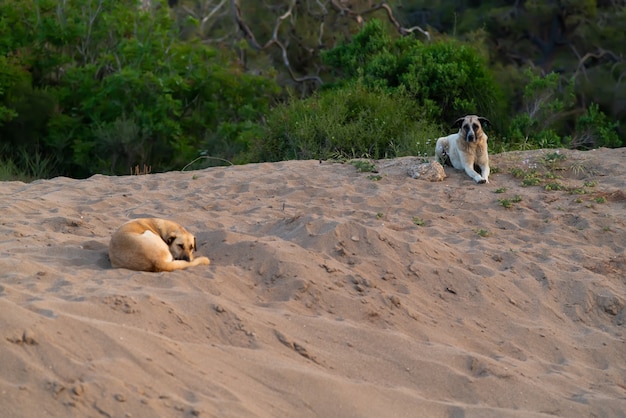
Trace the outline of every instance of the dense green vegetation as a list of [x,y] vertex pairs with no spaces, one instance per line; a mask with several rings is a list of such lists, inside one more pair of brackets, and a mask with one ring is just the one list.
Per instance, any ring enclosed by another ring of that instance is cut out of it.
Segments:
[[592,148],[625,146],[626,134],[618,122],[626,120],[626,64],[623,57],[622,27],[626,5],[588,0],[532,2],[444,2],[402,1],[402,7],[392,10],[405,27],[418,25],[430,32],[399,32],[383,9],[369,10],[366,1],[355,1],[353,9],[338,10],[328,1],[277,2],[271,9],[262,2],[240,0],[238,17],[223,2],[201,1],[166,1],[46,0],[6,0],[0,3],[0,179],[29,179],[60,175],[83,177],[96,173],[124,174],[144,164],[156,171],[179,169],[199,157],[194,169],[223,160],[242,163],[300,158],[382,158],[406,155],[432,156],[434,138],[450,132],[449,124],[466,113],[477,113],[492,119],[491,146],[495,151],[548,147]]
[[368,157],[383,158],[407,155],[428,156],[433,154],[434,144],[430,139],[439,137],[437,125],[427,119],[419,117],[420,107],[414,99],[407,94],[366,87],[356,80],[341,88],[324,90],[307,99],[290,101],[286,104],[276,107],[268,116],[265,127],[265,134],[258,138],[250,159],[256,161],[276,161],[286,159],[325,159],[334,158],[343,159]]
[[256,124],[267,111],[280,89],[272,79],[247,74],[225,53],[193,40],[183,42],[179,40],[168,7],[156,7],[148,11],[140,10],[135,1],[105,1],[77,0],[72,2],[7,0],[0,7],[0,115],[1,159],[33,177],[61,174],[80,177],[96,173],[129,173],[131,166],[147,164],[160,171],[179,168],[197,156],[200,150],[231,158],[246,150],[245,138],[260,127]]

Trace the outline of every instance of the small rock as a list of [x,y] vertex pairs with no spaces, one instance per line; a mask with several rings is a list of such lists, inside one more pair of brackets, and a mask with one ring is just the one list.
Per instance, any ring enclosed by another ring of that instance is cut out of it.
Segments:
[[61,383],[57,381],[52,381],[48,382],[48,388],[52,391],[55,396],[58,395],[66,389],[64,385]]
[[26,330],[23,332],[22,341],[23,343],[29,345],[36,345],[37,343],[35,339],[35,335],[33,331],[31,330]]
[[413,164],[408,166],[407,170],[409,176],[415,179],[427,180],[432,182],[441,181],[446,177],[445,172],[443,167],[438,161],[433,161],[429,163]]
[[399,308],[401,305],[401,301],[399,297],[395,295],[393,295],[389,297],[390,302],[396,307]]
[[624,307],[624,303],[615,295],[611,291],[606,291],[596,296],[596,300],[598,305],[604,312],[613,316],[617,316]]
[[84,392],[84,388],[82,384],[78,384],[72,388],[72,393],[77,396],[81,396]]

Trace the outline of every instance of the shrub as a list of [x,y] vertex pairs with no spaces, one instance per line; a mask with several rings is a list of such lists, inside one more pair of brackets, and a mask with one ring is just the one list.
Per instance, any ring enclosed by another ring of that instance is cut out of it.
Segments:
[[353,38],[352,42],[343,44],[325,53],[323,57],[325,62],[345,78],[352,80],[360,78],[368,86],[390,90],[401,89],[408,92],[423,107],[422,111],[433,121],[443,121],[447,124],[461,116],[474,113],[490,116],[497,121],[497,115],[502,114],[503,104],[503,96],[487,64],[487,60],[475,49],[468,45],[452,40],[441,40],[430,43],[424,43],[411,37],[393,39],[385,34],[382,24],[378,21],[372,20],[365,25],[362,31]]
[[577,119],[574,136],[571,140],[571,146],[575,148],[584,149],[589,149],[597,147],[619,147],[622,145],[617,132],[618,122],[610,121],[608,117],[600,110],[598,104],[592,103],[588,108],[586,112]]
[[[611,147],[618,147],[622,145],[617,131],[618,123],[610,120],[599,108],[598,104],[592,103],[582,115],[575,119],[571,116],[574,114],[575,99],[573,91],[574,87],[572,82],[564,83],[561,77],[554,72],[541,77],[528,68],[524,73],[526,82],[523,92],[523,105],[524,111],[513,118],[509,126],[505,149],[519,149],[552,148],[567,146],[582,149],[589,149],[602,146]],[[565,134],[575,125],[574,134],[570,137]]]
[[19,91],[29,85],[30,79],[27,72],[20,69],[17,63],[9,59],[5,56],[0,55],[0,127],[9,122],[17,116],[17,113],[12,102],[14,98],[19,96]]
[[554,148],[564,146],[566,141],[562,134],[567,112],[573,105],[575,101],[572,82],[562,86],[562,81],[558,74],[553,73],[543,76],[535,74],[530,68],[524,72],[523,79],[522,112],[513,117],[509,125],[505,141],[508,148],[519,149]]
[[15,143],[13,155],[2,152],[0,158],[14,161],[20,169],[31,171],[21,157],[21,149],[42,155],[40,161],[51,161],[41,167],[55,168],[54,173],[82,177],[97,173],[126,174],[131,166],[148,164],[158,171],[180,168],[204,151],[228,158],[246,150],[250,143],[250,136],[278,93],[277,85],[271,78],[243,74],[232,56],[195,41],[181,42],[168,8],[163,0],[151,2],[151,9],[137,8],[137,1],[99,2],[80,0],[69,2],[45,2],[8,0],[0,6],[0,52],[18,63],[0,55],[0,135],[5,143]]
[[286,159],[323,159],[337,157],[350,159],[364,157],[379,159],[407,155],[431,155],[435,149],[431,139],[438,137],[438,130],[433,124],[420,117],[420,108],[414,100],[399,91],[393,93],[368,88],[361,83],[356,82],[340,88],[322,91],[305,100],[293,100],[274,109],[268,116],[263,140],[259,140],[250,159],[260,161],[276,161]]

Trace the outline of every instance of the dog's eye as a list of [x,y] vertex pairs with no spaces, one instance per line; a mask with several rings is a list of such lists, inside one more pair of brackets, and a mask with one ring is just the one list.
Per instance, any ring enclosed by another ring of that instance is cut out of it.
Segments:
[[472,126],[474,130],[477,130],[479,128],[478,124],[474,123]]
[[184,245],[182,244],[178,244],[178,247],[182,249],[184,249]]

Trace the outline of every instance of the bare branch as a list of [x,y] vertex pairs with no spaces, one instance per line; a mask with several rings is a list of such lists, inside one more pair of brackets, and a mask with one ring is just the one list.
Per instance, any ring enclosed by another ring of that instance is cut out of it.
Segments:
[[236,0],[231,0],[231,8],[233,12],[235,20],[238,26],[243,33],[244,37],[253,48],[257,51],[263,49],[256,39],[252,31],[244,21],[242,15],[241,11],[238,4]]
[[218,5],[205,16],[202,18],[200,28],[201,26],[201,30],[204,30],[204,27],[207,22],[225,5],[227,0],[222,0]]
[[401,35],[407,35],[413,33],[414,31],[418,31],[424,35],[429,41],[431,38],[429,32],[418,26],[415,26],[411,28],[404,28],[396,19],[390,6],[384,1],[377,4],[359,13],[355,12],[347,6],[341,4],[340,0],[331,0],[331,5],[342,14],[349,16],[355,19],[359,25],[363,25],[365,21],[363,16],[367,15],[382,9],[385,11],[388,19],[396,28]]
[[594,59],[598,61],[603,60],[607,60],[616,63],[623,63],[624,59],[611,51],[598,48],[596,53],[590,52],[586,53],[585,55],[581,57],[574,46],[571,46],[571,48],[579,60],[578,65],[573,77],[576,78],[581,71],[587,80],[588,78],[586,71],[586,64],[589,59]]
[[285,20],[293,17],[293,9],[296,4],[297,0],[292,0],[287,12],[277,18],[271,38],[262,46],[260,44],[249,27],[245,22],[242,16],[241,11],[236,1],[237,0],[231,0],[231,6],[233,7],[237,24],[242,31],[249,44],[256,50],[258,51],[267,49],[273,45],[277,46],[281,51],[283,63],[293,81],[300,83],[308,81],[314,81],[320,85],[324,83],[319,76],[307,76],[299,77],[294,73],[289,60],[286,47],[282,42],[278,40],[278,33],[281,23]]
[[[78,51],[82,56],[84,63],[88,63],[91,57],[86,56],[89,54],[89,49],[91,45],[91,39],[93,27],[96,20],[101,13],[102,9],[103,0],[98,0],[97,7],[94,12],[89,11],[89,16],[86,16],[88,23],[86,33],[80,44],[76,46]],[[83,14],[86,14],[85,10],[83,8]],[[91,7],[91,4],[88,4],[87,7]]]
[[[301,3],[297,0],[291,0],[286,11],[276,18],[271,37],[268,41],[263,44],[258,40],[244,17],[238,0],[231,0],[230,3],[235,22],[243,37],[251,48],[258,52],[274,46],[280,49],[282,61],[288,72],[291,79],[298,83],[313,81],[319,84],[323,83],[320,77],[313,75],[298,77],[294,71],[288,57],[288,41],[279,39],[279,32],[284,21],[290,20],[293,32],[296,28],[295,9]],[[365,22],[364,17],[380,10],[384,11],[388,19],[403,37],[417,31],[421,33],[428,40],[432,39],[429,32],[418,26],[407,28],[403,27],[395,17],[391,8],[386,1],[380,2],[361,12],[355,12],[342,0],[315,0],[315,5],[320,9],[313,11],[309,5],[306,12],[309,16],[320,20],[316,47],[306,49],[310,52],[314,53],[324,47],[325,19],[328,15],[333,10],[341,16],[354,20],[362,27]]]
[[324,4],[321,3],[320,0],[316,0],[316,2],[322,10],[322,14],[325,15],[329,12],[328,11]]

